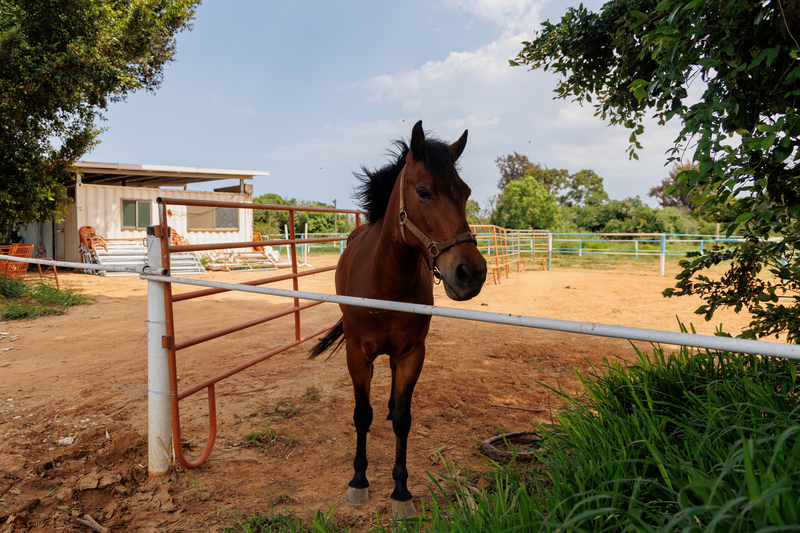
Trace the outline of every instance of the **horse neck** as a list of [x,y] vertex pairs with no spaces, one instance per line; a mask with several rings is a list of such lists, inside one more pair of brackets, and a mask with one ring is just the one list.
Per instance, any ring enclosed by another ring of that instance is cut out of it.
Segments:
[[394,194],[385,214],[378,222],[381,228],[375,227],[376,233],[380,236],[376,245],[373,257],[373,273],[377,279],[390,280],[391,291],[403,296],[408,296],[415,293],[421,295],[432,294],[432,276],[425,264],[423,257],[418,250],[412,247],[406,242],[399,224],[399,202]]

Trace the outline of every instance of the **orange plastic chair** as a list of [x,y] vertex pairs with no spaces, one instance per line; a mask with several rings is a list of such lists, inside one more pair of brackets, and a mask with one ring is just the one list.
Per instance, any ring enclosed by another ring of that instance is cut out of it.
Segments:
[[105,239],[97,235],[93,227],[91,226],[83,226],[78,230],[80,243],[83,245],[86,250],[95,250],[99,247],[101,247],[108,251],[107,245]]
[[[25,262],[10,261],[6,261],[5,276],[10,279],[17,278],[23,278],[26,276],[29,263]],[[31,258],[33,252],[34,244],[12,243],[10,247],[9,251],[6,255],[13,257],[24,258]]]
[[[30,263],[4,260],[0,260],[0,277],[11,278],[20,278],[24,281],[29,281],[35,278],[26,275]],[[31,258],[32,256],[34,245],[30,244],[15,243],[10,245],[0,245],[0,255],[4,255],[23,258]],[[54,279],[56,287],[60,289],[60,286],[57,275],[57,270],[55,265],[47,267],[43,270],[41,264],[37,264],[39,280],[44,280],[51,272]],[[49,257],[44,259],[51,260]]]
[[178,233],[172,228],[170,228],[170,245],[190,245],[189,241]]

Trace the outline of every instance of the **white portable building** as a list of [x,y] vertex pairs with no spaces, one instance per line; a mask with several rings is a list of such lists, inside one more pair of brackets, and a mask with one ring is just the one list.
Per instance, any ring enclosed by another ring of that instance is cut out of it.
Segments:
[[[147,227],[158,223],[156,199],[160,197],[242,202],[252,202],[254,176],[269,176],[267,171],[232,170],[169,166],[84,162],[76,162],[76,179],[67,187],[74,202],[70,204],[64,221],[32,224],[23,230],[24,242],[37,244],[37,255],[50,257],[59,260],[81,262],[78,231],[82,226],[92,226],[98,235],[107,239],[145,239]],[[213,242],[238,242],[252,240],[253,211],[248,209],[169,206],[169,225],[192,244],[201,244]],[[233,185],[216,188],[211,191],[189,190],[190,185],[197,185],[234,179]]]

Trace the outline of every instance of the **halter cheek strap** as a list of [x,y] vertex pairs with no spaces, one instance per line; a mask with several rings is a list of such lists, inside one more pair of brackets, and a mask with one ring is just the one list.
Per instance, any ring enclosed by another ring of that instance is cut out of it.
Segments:
[[437,257],[443,252],[461,243],[470,242],[477,244],[477,240],[475,234],[470,231],[459,233],[437,242],[432,240],[409,219],[405,209],[404,196],[405,174],[406,167],[404,165],[400,179],[400,198],[399,223],[403,240],[408,244],[406,237],[405,230],[409,231],[421,242],[428,252],[428,257],[425,258],[429,270],[433,273],[436,278],[441,279],[441,276],[435,263]]

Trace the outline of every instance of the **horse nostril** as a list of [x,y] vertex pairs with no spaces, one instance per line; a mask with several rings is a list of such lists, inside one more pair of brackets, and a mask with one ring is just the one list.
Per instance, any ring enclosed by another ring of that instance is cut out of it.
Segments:
[[467,264],[461,262],[456,269],[456,280],[459,285],[464,286],[469,284],[471,276],[470,274],[470,270]]

